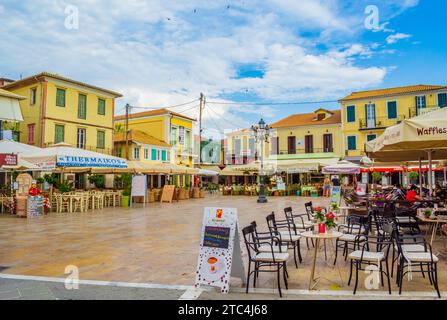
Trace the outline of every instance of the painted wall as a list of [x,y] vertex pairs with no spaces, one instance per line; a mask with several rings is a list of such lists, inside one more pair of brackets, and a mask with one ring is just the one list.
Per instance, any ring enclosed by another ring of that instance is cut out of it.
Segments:
[[[416,116],[416,96],[425,95],[427,109],[438,108],[438,92],[428,91],[430,92],[394,96],[354,100],[350,101],[342,101],[343,136],[345,148],[345,155],[350,156],[359,156],[364,155],[364,145],[367,140],[368,135],[374,135],[378,136],[383,133],[385,128],[396,124],[405,119]],[[366,125],[366,110],[365,105],[371,103],[375,104],[376,120],[376,126],[372,129]],[[387,102],[397,101],[397,119],[388,119]],[[352,151],[348,151],[348,146],[347,142],[348,136],[356,136],[357,142],[357,149]],[[347,106],[355,106],[355,122],[347,122]]]

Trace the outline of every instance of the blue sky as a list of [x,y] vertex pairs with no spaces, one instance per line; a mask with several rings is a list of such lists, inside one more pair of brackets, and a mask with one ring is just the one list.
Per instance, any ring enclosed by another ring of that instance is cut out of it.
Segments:
[[[57,73],[123,93],[124,97],[117,101],[117,113],[122,113],[125,103],[150,108],[180,104],[196,99],[202,91],[209,102],[204,112],[205,134],[216,137],[223,131],[248,126],[262,117],[269,123],[293,113],[311,112],[319,107],[338,108],[337,102],[319,104],[275,105],[218,104],[218,102],[275,102],[336,100],[353,91],[411,84],[446,84],[447,64],[445,60],[447,49],[446,23],[447,1],[435,0],[294,0],[218,0],[214,1],[202,0],[176,1],[164,0],[96,1],[90,0],[70,1],[48,0],[20,1],[0,0],[0,32],[3,41],[0,47],[0,76],[17,78],[45,71]],[[79,29],[66,29],[67,6],[74,6],[78,12]],[[370,15],[364,11],[370,4],[378,8],[378,20],[375,28],[365,28],[365,21]],[[195,103],[172,109],[197,117],[198,110]]]

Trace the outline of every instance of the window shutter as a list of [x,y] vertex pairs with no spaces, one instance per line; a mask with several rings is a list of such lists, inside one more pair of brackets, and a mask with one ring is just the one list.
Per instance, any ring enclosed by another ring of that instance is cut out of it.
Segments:
[[355,122],[355,106],[347,106],[347,122]]
[[157,150],[153,148],[151,150],[151,160],[157,160]]
[[438,94],[438,101],[439,107],[441,107],[442,108],[447,106],[447,93],[442,93]]
[[397,117],[397,103],[394,101],[390,101],[392,102],[388,102],[387,108],[388,114],[388,119],[396,119]]
[[86,119],[86,96],[81,94],[79,94],[78,101],[78,118],[82,119]]
[[162,150],[162,157],[161,155],[162,161],[166,161],[166,150]]

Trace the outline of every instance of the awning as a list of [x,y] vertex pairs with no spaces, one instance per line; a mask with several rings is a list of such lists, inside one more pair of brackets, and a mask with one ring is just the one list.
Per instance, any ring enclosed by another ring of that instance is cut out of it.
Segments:
[[17,95],[2,89],[0,89],[0,120],[12,121],[17,122],[23,121],[23,117],[21,111],[19,100],[25,99],[24,97]]
[[360,173],[360,169],[361,169],[359,165],[352,163],[348,161],[341,161],[337,163],[337,164],[329,166],[324,167],[322,171],[325,174],[356,174]]
[[218,176],[218,173],[216,171],[203,169],[199,169],[199,171],[197,175],[202,176]]

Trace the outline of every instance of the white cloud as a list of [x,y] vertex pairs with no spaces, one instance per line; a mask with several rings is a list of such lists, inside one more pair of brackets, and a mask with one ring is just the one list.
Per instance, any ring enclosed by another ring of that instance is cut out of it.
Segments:
[[399,40],[406,39],[412,37],[412,35],[403,33],[398,33],[391,35],[386,38],[386,42],[389,44],[393,44],[399,41]]
[[[246,92],[267,100],[309,100],[337,98],[351,90],[361,89],[380,84],[388,71],[381,66],[363,67],[356,64],[359,58],[364,59],[373,55],[376,47],[358,43],[334,44],[329,37],[326,44],[331,48],[324,52],[314,53],[312,40],[298,36],[295,29],[315,31],[322,34],[334,33],[352,36],[352,17],[341,14],[337,1],[295,1],[275,0],[267,4],[263,1],[232,4],[230,8],[218,1],[192,0],[187,2],[154,0],[148,1],[98,1],[82,0],[75,2],[79,8],[80,30],[68,30],[64,28],[64,5],[62,1],[42,0],[22,3],[0,23],[2,38],[0,70],[8,70],[10,76],[19,74],[28,75],[45,70],[109,88],[125,94],[117,109],[127,102],[137,106],[158,107],[180,103],[198,98],[199,92],[204,92],[209,100]],[[220,116],[205,111],[204,117],[210,127],[214,121],[223,126],[236,127],[249,124],[245,116],[262,115],[275,117],[274,109],[266,106],[260,107],[220,105],[214,108]],[[253,63],[265,67],[264,78],[236,78],[235,64]],[[197,116],[194,109],[186,112],[189,116]]]

